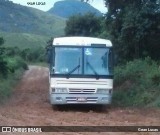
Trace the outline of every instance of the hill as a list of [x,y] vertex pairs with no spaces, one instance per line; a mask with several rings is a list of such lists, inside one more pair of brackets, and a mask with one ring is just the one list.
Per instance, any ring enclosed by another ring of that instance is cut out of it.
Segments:
[[12,1],[4,0],[0,0],[0,30],[4,32],[15,33],[28,33],[40,35],[44,35],[53,36],[62,35],[64,34],[65,20],[64,18],[59,17],[37,9],[31,8],[17,4],[13,3]]
[[76,0],[66,0],[64,1],[59,1],[54,4],[53,8],[51,8],[48,12],[48,13],[52,13],[51,14],[66,18],[67,18],[74,15],[79,14],[84,14],[88,12],[94,13],[99,16],[103,14],[98,10],[93,7],[89,4],[85,2],[83,2]]
[[21,49],[30,48],[43,47],[43,49],[46,45],[47,40],[48,41],[50,37],[38,35],[25,33],[12,33],[4,32],[0,32],[0,37],[3,37],[5,41],[4,46],[13,47],[11,46],[16,46],[20,48]]

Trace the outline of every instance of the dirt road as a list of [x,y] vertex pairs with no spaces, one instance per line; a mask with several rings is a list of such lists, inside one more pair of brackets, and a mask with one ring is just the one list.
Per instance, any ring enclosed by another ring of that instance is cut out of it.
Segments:
[[[114,108],[106,109],[102,111],[97,108],[81,106],[77,108],[74,106],[70,106],[60,110],[54,110],[50,104],[48,98],[48,69],[43,67],[35,66],[30,66],[29,70],[25,73],[21,81],[15,89],[13,95],[9,101],[5,104],[0,107],[0,126],[8,125],[11,126],[53,126],[57,125],[64,126],[93,126],[91,125],[98,126],[123,126],[136,125],[140,126],[141,125],[145,126],[156,125],[154,126],[160,125],[160,110],[156,109],[136,109],[130,108],[132,109],[126,108],[128,109]],[[137,135],[135,134],[145,135],[152,134],[156,135],[159,133],[147,133],[149,132],[141,133],[109,133],[98,133],[99,134],[115,135],[119,134],[124,135],[130,134]],[[66,135],[75,134],[89,134],[96,135],[97,133],[59,133],[53,133],[56,134],[68,134]],[[42,133],[45,134],[54,134],[52,133]]]

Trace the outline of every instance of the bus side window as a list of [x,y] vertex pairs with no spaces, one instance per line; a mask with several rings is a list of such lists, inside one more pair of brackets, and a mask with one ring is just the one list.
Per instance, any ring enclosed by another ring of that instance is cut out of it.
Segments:
[[112,49],[109,50],[108,59],[108,68],[110,73],[112,74],[113,72],[113,53]]
[[103,68],[107,68],[107,52],[101,57],[102,61],[102,66]]
[[50,71],[53,72],[53,70],[54,60],[53,62],[55,55],[55,48],[49,48],[47,51],[47,61],[50,66]]

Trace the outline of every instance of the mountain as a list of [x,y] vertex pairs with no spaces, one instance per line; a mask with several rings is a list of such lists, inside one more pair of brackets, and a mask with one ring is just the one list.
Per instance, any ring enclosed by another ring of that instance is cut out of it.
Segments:
[[0,31],[4,32],[15,33],[26,33],[39,35],[52,36],[57,36],[62,35],[64,34],[65,22],[66,20],[63,18],[53,15],[50,14],[37,9],[31,8],[17,4],[13,3],[12,1],[6,0],[0,0]]
[[94,13],[99,16],[103,15],[102,14],[101,12],[93,7],[89,4],[85,2],[82,2],[78,0],[63,0],[65,1],[60,1],[56,2],[52,8],[48,11],[48,13],[52,13],[51,14],[66,18],[67,18],[73,15],[80,14],[84,14],[88,12]]

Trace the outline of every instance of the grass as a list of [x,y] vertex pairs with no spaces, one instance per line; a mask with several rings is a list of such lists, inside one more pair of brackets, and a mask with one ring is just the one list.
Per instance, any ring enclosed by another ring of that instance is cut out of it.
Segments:
[[0,37],[3,37],[5,41],[4,46],[13,47],[17,46],[18,47],[21,49],[29,48],[44,47],[46,46],[46,42],[50,39],[50,37],[37,35],[25,33],[13,33],[1,32],[0,35]]
[[[22,64],[19,59],[21,58],[17,57],[14,57],[16,58],[7,58],[8,64],[8,66],[12,67],[11,66],[15,68],[19,68],[17,70],[14,70],[14,73],[9,72],[7,76],[8,77],[5,77],[1,75],[0,76],[0,104],[6,103],[5,102],[8,98],[9,100],[9,98],[12,94],[15,87],[20,80],[24,72],[23,62]],[[28,65],[36,65],[46,67],[48,67],[47,63],[43,62],[38,62],[34,63],[28,63]],[[22,67],[20,68],[17,67]]]
[[31,62],[28,62],[28,65],[33,65],[45,67],[48,67],[48,63],[44,62],[33,62],[35,63]]
[[25,63],[21,57],[17,56],[11,57],[7,57],[7,56],[3,59],[7,62],[7,66],[5,68],[7,72],[5,73],[7,74],[4,74],[0,73],[0,103],[2,103],[11,96],[12,93],[14,88],[17,83],[21,79],[22,73],[23,75],[24,70],[28,69],[28,67],[26,63]]
[[1,104],[5,102],[11,95],[13,92],[14,88],[18,82],[19,82],[24,71],[23,69],[18,69],[20,70],[16,70],[15,73],[11,73],[7,75],[9,76],[6,78],[2,78],[4,77],[0,76],[0,83],[1,81],[0,86],[0,102]]
[[113,97],[113,105],[118,106],[125,106],[154,107],[160,107],[160,69],[157,63],[153,61],[149,58],[144,59],[146,60],[136,60],[128,62],[126,65],[116,67],[115,70],[115,76],[114,83],[115,85]]

